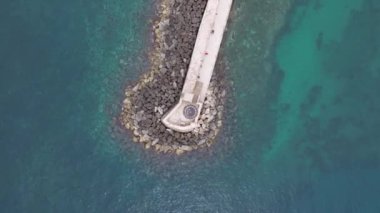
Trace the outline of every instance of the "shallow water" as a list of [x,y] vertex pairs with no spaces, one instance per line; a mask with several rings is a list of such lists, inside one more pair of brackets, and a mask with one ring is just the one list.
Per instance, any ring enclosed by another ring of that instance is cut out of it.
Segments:
[[377,198],[380,191],[379,177],[380,147],[379,143],[380,107],[379,89],[380,69],[380,26],[380,2],[373,0],[311,0],[297,2],[292,9],[281,32],[262,65],[255,48],[259,47],[255,36],[265,36],[267,32],[257,26],[260,21],[251,14],[261,5],[255,1],[236,1],[223,52],[230,65],[228,77],[234,82],[234,89],[231,95],[229,124],[225,126],[225,133],[210,150],[181,157],[157,155],[143,149],[117,130],[114,119],[118,115],[124,87],[137,79],[146,66],[146,48],[149,42],[149,22],[152,0],[68,1],[15,1],[5,0],[0,3],[0,124],[0,187],[0,212],[319,212],[378,212],[380,208]]

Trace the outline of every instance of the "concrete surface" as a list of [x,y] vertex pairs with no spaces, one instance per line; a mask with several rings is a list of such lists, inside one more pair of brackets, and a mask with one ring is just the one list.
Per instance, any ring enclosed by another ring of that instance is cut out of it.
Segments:
[[189,132],[198,127],[198,120],[206,95],[218,55],[231,8],[233,0],[209,0],[206,7],[198,33],[191,60],[184,85],[179,102],[163,117],[162,121],[164,125],[173,130],[180,132]]

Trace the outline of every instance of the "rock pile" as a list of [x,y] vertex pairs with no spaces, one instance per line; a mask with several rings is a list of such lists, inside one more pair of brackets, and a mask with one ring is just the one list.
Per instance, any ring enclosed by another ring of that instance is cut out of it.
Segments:
[[142,77],[136,85],[126,90],[126,98],[123,103],[122,113],[120,117],[121,122],[125,127],[133,132],[135,142],[143,143],[146,149],[153,148],[159,152],[180,154],[200,148],[210,146],[214,140],[222,124],[223,109],[226,93],[223,83],[223,78],[219,71],[215,69],[200,118],[199,127],[189,133],[179,133],[165,127],[161,121],[162,116],[172,107],[177,103],[182,89],[191,57],[197,34],[207,2],[207,0],[163,0],[159,8],[159,19],[153,26],[154,35],[155,39],[152,52],[149,59],[151,63],[150,71]]

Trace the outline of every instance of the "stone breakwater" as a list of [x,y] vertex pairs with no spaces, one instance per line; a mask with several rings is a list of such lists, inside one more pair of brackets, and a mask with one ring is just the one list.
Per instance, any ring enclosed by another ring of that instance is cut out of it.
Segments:
[[142,143],[147,150],[151,148],[159,152],[180,154],[201,148],[209,147],[214,141],[219,131],[222,126],[222,122],[227,83],[223,77],[220,66],[216,66],[207,94],[201,114],[198,128],[191,132],[187,133],[182,133],[173,131],[162,124],[161,119],[166,112],[177,103],[183,86],[198,31],[207,2],[207,0],[162,0],[157,9],[157,15],[158,19],[153,25],[153,33],[154,41],[149,55],[150,65],[149,69],[134,86],[127,88],[125,93],[126,97],[124,101],[120,120],[123,126],[133,132],[133,141]]

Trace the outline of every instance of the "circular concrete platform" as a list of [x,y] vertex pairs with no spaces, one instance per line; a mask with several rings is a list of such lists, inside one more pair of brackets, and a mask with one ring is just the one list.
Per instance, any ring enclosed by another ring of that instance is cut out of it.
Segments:
[[196,106],[192,105],[188,105],[184,107],[183,113],[185,117],[185,118],[189,119],[193,119],[196,118],[197,114],[198,114],[198,110]]

